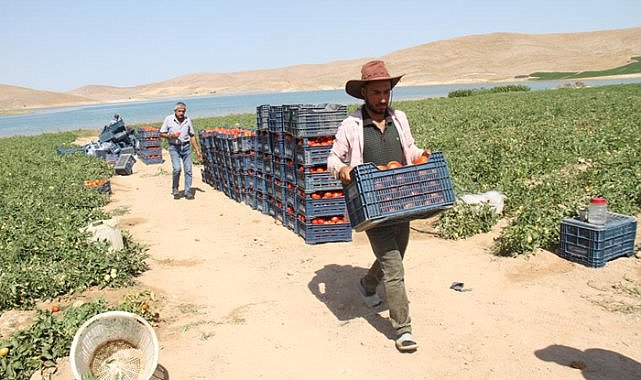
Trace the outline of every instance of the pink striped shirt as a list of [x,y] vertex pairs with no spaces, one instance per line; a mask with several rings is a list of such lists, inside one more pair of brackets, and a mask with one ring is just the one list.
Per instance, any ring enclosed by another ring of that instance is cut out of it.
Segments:
[[[360,107],[347,117],[340,125],[336,134],[334,143],[328,157],[328,169],[337,180],[340,169],[345,166],[356,166],[363,163],[363,122],[361,109]],[[414,139],[411,133],[409,123],[405,113],[401,111],[388,108],[390,114],[394,123],[397,128],[405,158],[406,163],[412,163],[415,159],[423,154],[424,150],[419,148],[415,144]]]

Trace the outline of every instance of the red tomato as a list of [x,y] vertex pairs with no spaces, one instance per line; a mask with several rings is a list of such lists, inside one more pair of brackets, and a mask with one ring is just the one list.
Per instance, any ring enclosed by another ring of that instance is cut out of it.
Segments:
[[52,313],[57,313],[59,311],[59,307],[57,305],[53,305],[51,308]]
[[386,165],[388,169],[394,169],[402,167],[402,164],[399,162],[394,160],[389,162],[388,161],[387,165]]
[[417,164],[423,164],[428,162],[428,157],[422,155],[413,160],[413,164],[419,165]]

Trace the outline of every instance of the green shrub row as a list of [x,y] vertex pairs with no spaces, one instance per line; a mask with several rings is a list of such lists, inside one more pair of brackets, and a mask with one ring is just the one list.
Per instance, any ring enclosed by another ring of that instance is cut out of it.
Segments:
[[515,92],[526,91],[530,91],[530,88],[528,86],[520,85],[507,85],[503,86],[498,86],[487,89],[486,88],[472,89],[461,89],[449,92],[448,95],[449,98],[463,97],[467,97],[476,95],[480,95],[496,93]]

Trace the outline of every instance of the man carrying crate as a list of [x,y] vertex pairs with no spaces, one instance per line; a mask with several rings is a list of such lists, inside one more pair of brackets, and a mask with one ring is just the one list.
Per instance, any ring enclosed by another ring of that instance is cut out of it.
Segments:
[[[376,60],[365,63],[361,68],[361,80],[351,80],[346,83],[345,89],[348,94],[359,99],[363,99],[365,103],[343,121],[337,131],[335,141],[328,157],[328,168],[336,178],[347,184],[351,182],[350,172],[353,167],[368,162],[384,166],[395,160],[402,165],[411,164],[418,158],[422,156],[429,158],[430,151],[421,149],[415,145],[405,113],[392,109],[389,105],[392,88],[398,83],[402,76],[390,76],[383,62]],[[417,350],[418,345],[412,335],[410,312],[404,279],[403,259],[409,240],[409,221],[387,226],[373,227],[366,232],[376,259],[366,275],[359,281],[358,288],[368,307],[375,307],[383,303],[375,291],[381,281],[385,288],[391,323],[397,334],[395,343],[398,350],[404,352]]]

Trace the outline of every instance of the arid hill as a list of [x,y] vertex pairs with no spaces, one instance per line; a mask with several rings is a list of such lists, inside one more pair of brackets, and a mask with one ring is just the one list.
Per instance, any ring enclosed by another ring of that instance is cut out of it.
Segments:
[[[407,74],[400,85],[419,85],[453,83],[465,83],[512,80],[517,76],[539,71],[577,71],[609,69],[630,63],[632,57],[641,56],[641,27],[627,29],[574,33],[540,34],[497,33],[467,36],[429,43],[393,52],[380,58],[386,61],[391,72]],[[95,85],[81,87],[65,94],[59,94],[59,99],[51,99],[40,92],[34,90],[31,97],[21,93],[21,100],[16,103],[10,93],[15,90],[2,88],[4,94],[0,99],[0,109],[11,109],[92,101],[101,102],[150,99],[166,97],[273,91],[319,90],[342,88],[346,80],[360,77],[359,66],[373,57],[366,57],[361,59],[338,61],[328,63],[299,65],[276,69],[221,73],[195,73],[160,82],[132,87],[119,87]]]
[[72,94],[36,90],[22,87],[0,84],[0,111],[18,111],[24,109],[43,107],[63,106],[73,104],[82,104],[96,102],[95,100]]

